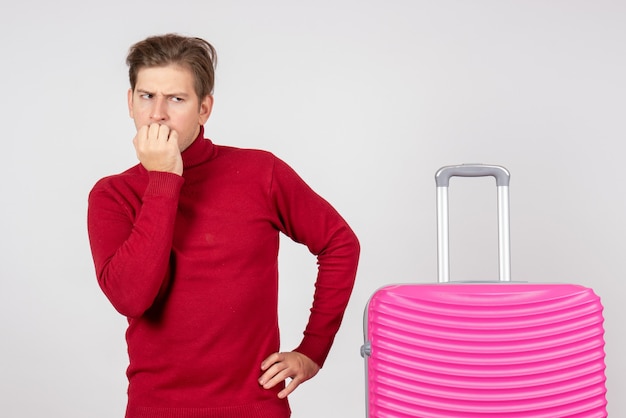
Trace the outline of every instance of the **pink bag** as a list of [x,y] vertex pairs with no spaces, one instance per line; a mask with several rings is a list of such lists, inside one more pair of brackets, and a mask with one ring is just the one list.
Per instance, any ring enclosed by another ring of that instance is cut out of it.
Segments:
[[[600,299],[591,289],[572,284],[530,284],[510,281],[508,171],[500,166],[462,165],[444,167],[437,172],[438,242],[438,284],[402,284],[383,287],[373,294],[365,310],[365,342],[361,349],[366,362],[367,416],[371,418],[449,418],[491,417],[512,418],[607,417],[603,315]],[[494,176],[498,190],[500,282],[449,282],[448,253],[448,186],[451,176]]]

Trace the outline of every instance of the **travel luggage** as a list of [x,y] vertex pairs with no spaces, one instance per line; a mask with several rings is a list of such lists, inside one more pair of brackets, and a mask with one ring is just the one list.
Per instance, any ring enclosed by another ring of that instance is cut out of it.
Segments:
[[[592,289],[572,284],[536,284],[510,281],[509,232],[509,172],[501,166],[477,165],[444,166],[436,173],[438,234],[438,284],[397,284],[386,286],[374,292],[367,305],[364,316],[364,343],[360,351],[365,360],[367,416],[371,418],[450,418],[495,417],[510,418],[607,417],[603,315],[601,301]],[[499,281],[483,282],[453,282],[449,280],[448,247],[448,188],[450,178],[455,176],[470,177],[493,176],[498,190]]]

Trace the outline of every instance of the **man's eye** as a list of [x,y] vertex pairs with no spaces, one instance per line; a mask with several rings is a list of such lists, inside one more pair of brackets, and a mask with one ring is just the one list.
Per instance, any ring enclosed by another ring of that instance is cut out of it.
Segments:
[[143,93],[145,94],[141,94],[140,97],[144,99],[150,99],[154,96],[153,95],[148,93]]
[[177,103],[183,102],[185,100],[179,97],[172,97],[171,100]]

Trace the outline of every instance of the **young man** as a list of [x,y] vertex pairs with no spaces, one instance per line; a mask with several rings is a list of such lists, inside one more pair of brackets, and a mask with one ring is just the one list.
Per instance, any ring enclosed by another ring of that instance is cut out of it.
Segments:
[[[127,418],[282,418],[291,416],[287,396],[301,383],[314,376],[325,361],[347,305],[356,274],[360,244],[348,225],[329,203],[313,192],[287,164],[268,152],[217,145],[205,138],[203,125],[209,118],[213,103],[215,49],[202,39],[171,34],[144,39],[131,47],[127,59],[131,86],[128,92],[128,108],[138,130],[133,142],[140,163],[120,174],[102,178],[89,194],[88,231],[99,285],[114,307],[128,318],[127,340],[129,357]],[[319,263],[313,304],[301,344],[292,351],[279,353],[277,258],[280,232],[307,246]]]

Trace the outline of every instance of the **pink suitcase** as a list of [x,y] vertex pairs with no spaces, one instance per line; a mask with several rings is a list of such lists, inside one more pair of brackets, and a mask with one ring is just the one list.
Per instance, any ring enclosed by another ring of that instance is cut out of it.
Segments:
[[[510,281],[509,232],[509,173],[504,167],[481,165],[445,166],[437,172],[438,284],[400,284],[383,287],[373,294],[365,309],[364,322],[364,344],[360,350],[365,359],[367,416],[371,418],[404,418],[408,417],[441,418],[457,417],[548,418],[571,417],[584,418],[607,417],[606,400],[604,337],[602,306],[599,298],[591,289],[572,284],[534,284]],[[474,177],[495,176],[498,193],[498,213],[500,282],[449,282],[448,254],[448,184],[452,176]]]

